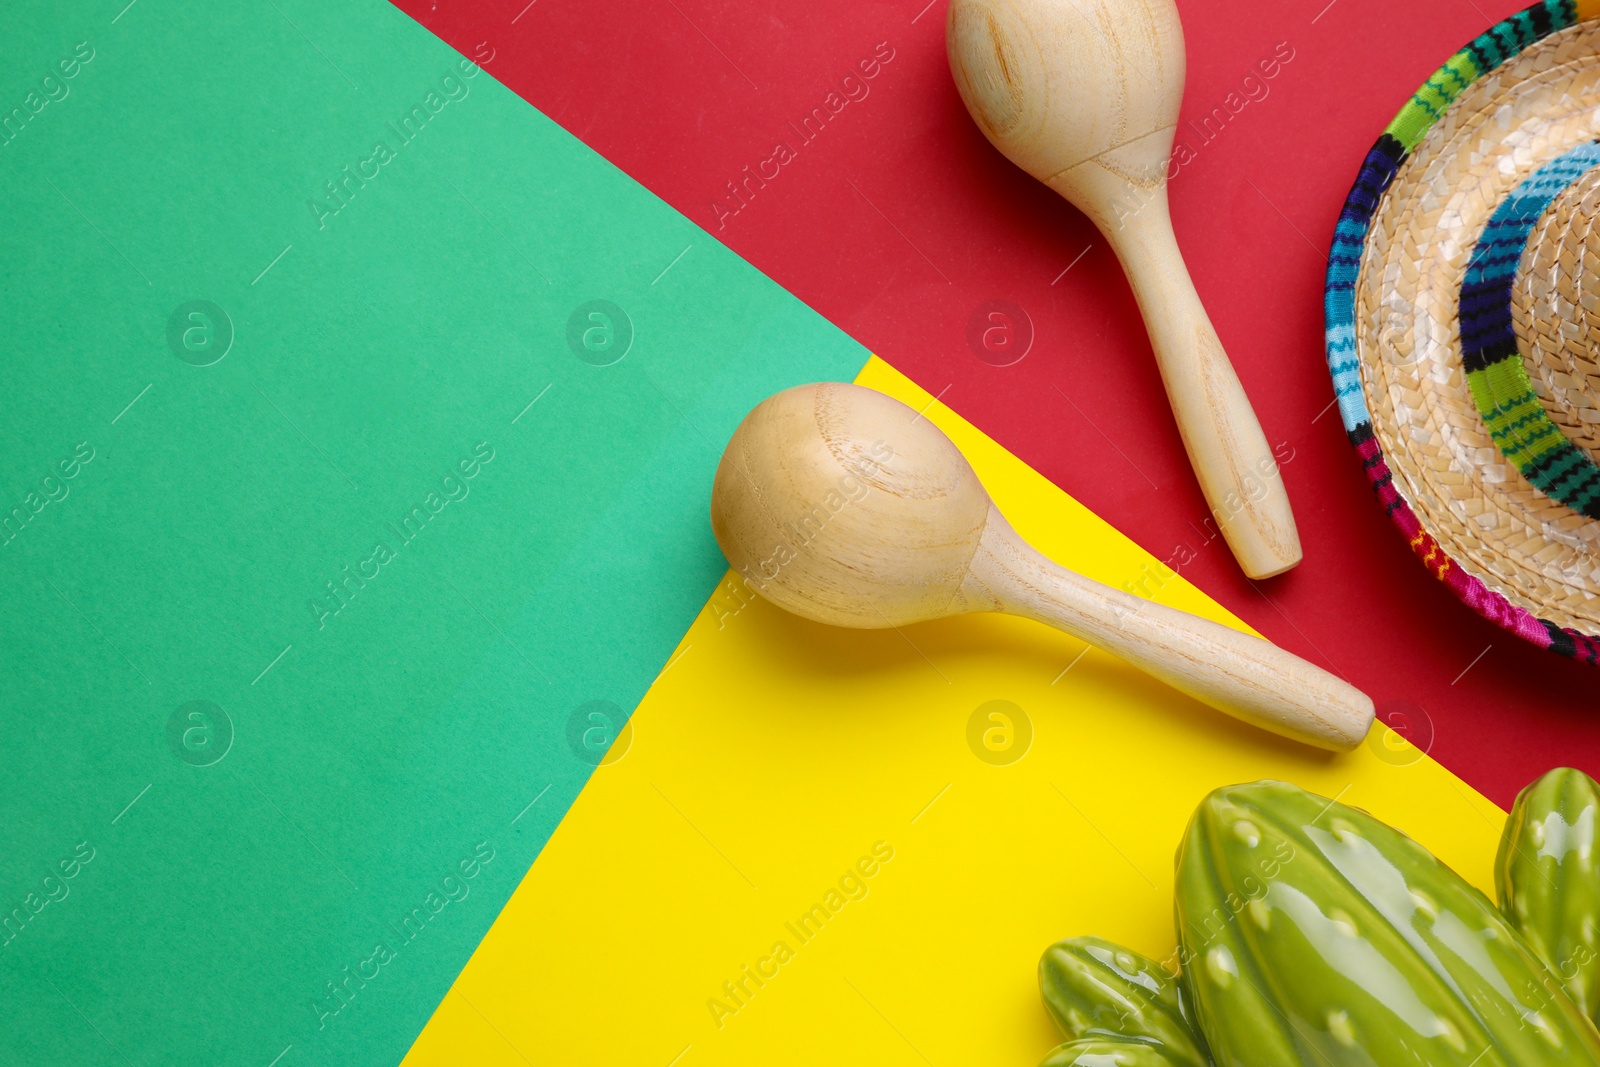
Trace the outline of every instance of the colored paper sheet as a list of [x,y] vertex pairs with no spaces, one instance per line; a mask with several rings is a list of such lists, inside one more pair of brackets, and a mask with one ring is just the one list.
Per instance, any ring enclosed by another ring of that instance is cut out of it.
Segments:
[[1267,582],[1248,582],[1215,529],[1173,419],[1140,313],[1112,248],[1087,218],[995,150],[971,119],[954,86],[943,40],[948,2],[863,3],[859,0],[709,0],[569,2],[394,0],[465,54],[491,53],[495,76],[1136,541],[1286,649],[1347,678],[1375,698],[1379,714],[1500,805],[1557,763],[1600,773],[1600,728],[1593,670],[1515,639],[1466,608],[1416,558],[1375,502],[1335,411],[1324,351],[1323,287],[1330,236],[1363,158],[1404,102],[1452,53],[1531,0],[1399,5],[1387,0],[1179,0],[1187,73],[1168,186],[1176,235],[1200,295],[1278,459],[1296,515],[1306,558],[1292,572]]
[[400,1059],[723,572],[705,517],[715,460],[741,414],[764,395],[798,381],[851,376],[867,357],[857,345],[404,15],[379,0],[211,5],[165,0],[59,5],[37,0],[8,8],[0,55],[0,261],[6,265],[0,400],[0,701],[7,761],[0,792],[0,1064],[393,1064]]
[[[740,594],[730,574],[710,600],[634,716],[631,742],[594,775],[410,1052],[406,1067],[458,1064],[705,1065],[856,1063],[1032,1067],[1057,1040],[1037,996],[1035,966],[1042,949],[1059,937],[1098,933],[1163,959],[1172,953],[1172,856],[1191,811],[1212,787],[1265,777],[1285,779],[1368,810],[1409,833],[1479,886],[1488,888],[1502,812],[1385,728],[1345,757],[1315,752],[1224,718],[1080,642],[1031,622],[987,614],[879,632],[827,629]],[[1100,580],[1244,629],[1234,617],[884,363],[874,358],[858,380],[900,398],[954,438],[1016,529],[1045,552]]]

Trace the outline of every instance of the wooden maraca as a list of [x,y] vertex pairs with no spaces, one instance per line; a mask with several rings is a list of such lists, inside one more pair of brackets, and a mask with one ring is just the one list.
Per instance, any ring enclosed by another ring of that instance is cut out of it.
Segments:
[[782,391],[753,408],[735,432],[716,471],[711,506],[713,534],[732,565],[764,598],[817,622],[860,628],[893,627],[971,612],[1004,612],[1046,623],[1111,653],[1204,703],[1275,733],[1324,748],[1345,751],[1362,742],[1373,720],[1373,702],[1356,688],[1263,640],[1105,586],[1053,563],[1022,540],[995,507],[972,469],[950,439],[915,411],[880,392],[850,384],[820,383]]
[[1172,230],[1165,187],[1186,71],[1182,29],[1173,0],[951,0],[947,21],[947,50],[956,85],[974,120],[992,143],[1012,161],[1062,195],[1092,219],[1113,247],[1127,274],[1143,316],[1186,450],[1218,527],[1247,576],[1260,579],[1291,569],[1302,555],[1294,518],[1273,453],[1192,284]]

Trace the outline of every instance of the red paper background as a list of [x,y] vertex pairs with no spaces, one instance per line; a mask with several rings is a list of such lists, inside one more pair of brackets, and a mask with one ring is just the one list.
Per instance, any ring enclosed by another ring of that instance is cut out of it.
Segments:
[[[1175,226],[1198,289],[1272,442],[1294,451],[1283,467],[1306,553],[1299,569],[1261,584],[1245,580],[1222,541],[1204,539],[1205,504],[1187,464],[1133,299],[1114,257],[1088,220],[993,151],[967,116],[949,76],[943,41],[944,0],[762,0],[499,0],[469,5],[397,0],[399,6],[555,120],[1162,559],[1184,560],[1181,572],[1276,642],[1344,676],[1373,695],[1386,719],[1398,711],[1436,758],[1503,806],[1532,778],[1558,763],[1600,770],[1594,691],[1600,673],[1529,646],[1475,616],[1429,576],[1374,504],[1341,428],[1322,354],[1321,280],[1333,222],[1364,152],[1411,92],[1459,46],[1521,5],[1493,0],[1397,4],[1383,0],[1179,0],[1190,60],[1180,137],[1197,152],[1170,185]],[[969,318],[991,299],[1024,307],[1036,332],[1030,352],[1016,364],[998,368],[978,359],[967,340]],[[849,103],[814,141],[803,144],[792,128],[883,41],[894,51],[860,100]],[[1279,50],[1293,56],[1209,142],[1192,127]],[[796,155],[736,213],[724,217],[712,205],[735,206],[724,185],[767,158],[782,140]]]

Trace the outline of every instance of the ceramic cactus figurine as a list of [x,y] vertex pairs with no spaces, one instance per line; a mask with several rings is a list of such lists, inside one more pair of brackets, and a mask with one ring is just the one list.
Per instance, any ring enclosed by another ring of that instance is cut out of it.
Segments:
[[1600,908],[1593,867],[1594,824],[1600,789],[1579,771],[1558,771],[1542,779],[1520,796],[1503,838],[1498,872],[1509,907],[1505,913],[1419,844],[1368,814],[1285,783],[1266,781],[1217,789],[1203,800],[1189,824],[1177,858],[1175,916],[1182,972],[1176,979],[1142,956],[1098,939],[1081,938],[1051,946],[1039,970],[1046,1006],[1072,1039],[1049,1054],[1047,1067],[1393,1067],[1600,1067],[1600,1034],[1586,1013],[1594,970],[1569,965],[1572,959],[1590,960]]
[[1562,767],[1547,773],[1520,793],[1507,820],[1496,861],[1496,879],[1501,909],[1521,932],[1580,1008],[1592,1019],[1600,1018],[1600,857],[1596,851],[1596,824],[1600,803],[1600,786],[1584,772]]

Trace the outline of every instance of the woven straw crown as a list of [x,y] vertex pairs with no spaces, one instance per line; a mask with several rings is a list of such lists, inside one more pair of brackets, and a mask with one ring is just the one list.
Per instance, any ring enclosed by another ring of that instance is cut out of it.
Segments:
[[1600,663],[1600,295],[1588,280],[1600,275],[1600,28],[1600,0],[1550,0],[1498,24],[1454,56],[1418,91],[1369,153],[1340,217],[1326,281],[1327,353],[1343,421],[1378,499],[1420,559],[1472,609],[1545,648]]

